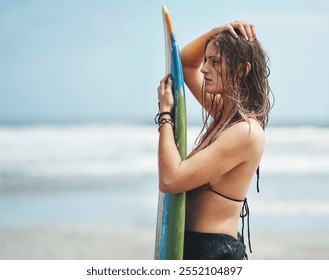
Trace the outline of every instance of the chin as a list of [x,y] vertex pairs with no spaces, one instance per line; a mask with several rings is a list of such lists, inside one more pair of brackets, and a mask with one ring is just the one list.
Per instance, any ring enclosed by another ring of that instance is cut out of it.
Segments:
[[220,97],[221,94],[222,93],[217,90],[209,88],[211,89],[209,89],[205,88],[205,90],[208,94],[215,95],[219,95]]
[[212,94],[216,94],[216,91],[213,87],[205,85],[205,87],[204,88],[207,93]]

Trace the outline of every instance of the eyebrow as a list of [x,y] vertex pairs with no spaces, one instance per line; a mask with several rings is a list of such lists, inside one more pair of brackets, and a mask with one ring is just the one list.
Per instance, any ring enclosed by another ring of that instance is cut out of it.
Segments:
[[220,56],[212,55],[208,56],[204,56],[209,59],[213,58],[217,58],[220,59]]
[[208,55],[209,56],[207,56],[207,52],[206,51],[204,55],[206,56],[210,58],[215,57],[219,57],[221,56],[217,56],[221,54],[219,52],[213,53],[215,52],[209,52]]

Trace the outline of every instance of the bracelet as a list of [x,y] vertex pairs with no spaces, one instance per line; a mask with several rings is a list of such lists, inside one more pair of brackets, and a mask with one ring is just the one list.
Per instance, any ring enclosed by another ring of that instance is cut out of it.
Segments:
[[159,124],[160,120],[160,119],[163,115],[167,115],[167,114],[172,118],[173,118],[172,115],[172,113],[168,111],[164,111],[166,112],[158,113],[157,114],[154,119],[155,123],[155,124]]
[[174,126],[174,121],[171,119],[164,118],[158,123],[159,125],[158,132],[160,132],[160,129],[164,124],[169,123],[174,129],[175,124]]

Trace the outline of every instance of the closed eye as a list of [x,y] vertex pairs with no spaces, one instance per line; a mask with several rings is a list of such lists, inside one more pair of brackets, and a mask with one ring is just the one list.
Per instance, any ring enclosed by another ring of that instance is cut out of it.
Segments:
[[213,57],[212,62],[213,67],[214,65],[218,65],[220,63],[219,59],[215,58],[214,59]]

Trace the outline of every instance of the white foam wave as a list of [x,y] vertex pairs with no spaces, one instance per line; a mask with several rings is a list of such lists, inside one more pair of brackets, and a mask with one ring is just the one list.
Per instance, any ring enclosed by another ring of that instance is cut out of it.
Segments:
[[0,128],[0,170],[1,174],[16,175],[41,176],[73,176],[78,175],[101,176],[107,176],[115,174],[124,174],[156,172],[157,166],[157,139],[158,135],[156,129],[147,126],[133,127],[110,125],[99,125],[95,126],[75,126],[15,128]]
[[[115,174],[134,174],[157,173],[157,150],[158,134],[155,126],[107,125],[46,126],[16,127],[0,127],[0,174],[36,176],[77,176],[81,175],[96,176],[107,176]],[[306,174],[329,173],[329,129],[321,128],[305,127],[307,128],[267,128],[267,144],[263,159],[261,163],[262,173],[285,173]],[[200,129],[192,127],[189,131],[189,150],[193,147],[193,142]]]
[[329,159],[328,155],[312,155],[314,156],[306,155],[294,155],[292,156],[288,154],[281,155],[271,154],[265,154],[262,160],[261,164],[262,172],[269,174],[276,174],[274,173],[287,174],[329,174]]
[[252,212],[263,215],[271,214],[269,215],[302,215],[309,216],[307,215],[325,216],[329,216],[329,205],[327,201],[282,201],[279,200],[275,201],[258,201],[252,202]]

